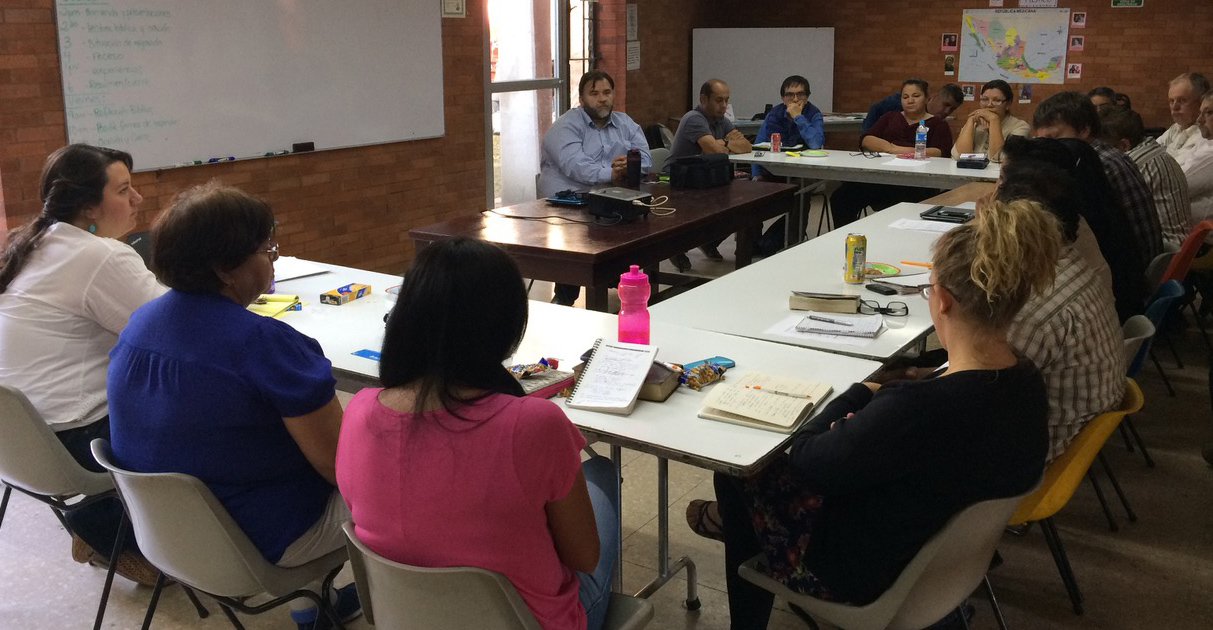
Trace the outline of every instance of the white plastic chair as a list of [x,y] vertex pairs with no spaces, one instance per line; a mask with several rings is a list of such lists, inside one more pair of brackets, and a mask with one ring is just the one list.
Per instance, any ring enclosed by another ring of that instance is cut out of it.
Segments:
[[979,502],[957,513],[919,551],[888,590],[872,603],[860,606],[825,601],[792,590],[770,577],[764,569],[765,557],[761,554],[742,564],[738,573],[745,579],[800,607],[812,617],[847,630],[920,630],[938,621],[960,605],[978,585],[984,585],[1000,629],[1006,627],[992,589],[985,575],[1007,521],[1022,498],[1016,497]]
[[[1126,320],[1122,327],[1122,331],[1124,338],[1124,353],[1127,376],[1133,379],[1149,353],[1152,338],[1157,329],[1146,315],[1136,315]],[[1140,450],[1144,460],[1148,467],[1153,468],[1155,464],[1133,422],[1130,415],[1126,415],[1119,428],[1127,450],[1133,452],[1135,443]]]
[[[471,567],[425,568],[401,564],[384,558],[368,548],[355,536],[353,522],[346,522],[344,526],[352,569],[366,620],[380,630],[418,630],[436,628],[447,630],[542,630],[508,579],[499,573]],[[612,592],[603,630],[640,630],[650,622],[654,614],[652,605],[646,600]]]
[[[258,614],[300,597],[309,599],[342,630],[344,625],[337,618],[328,596],[332,583],[347,558],[345,548],[339,548],[315,560],[293,568],[279,567],[268,562],[209,489],[196,477],[175,473],[136,473],[120,468],[114,463],[108,440],[96,439],[91,445],[94,458],[109,471],[124,505],[144,557],[163,572],[157,582],[143,624],[144,630],[149,628],[166,575],[215,599],[234,626],[243,628],[231,609],[248,614]],[[245,604],[249,598],[267,594],[273,599],[253,606]],[[320,594],[304,589],[308,584],[323,578]]]
[[[25,396],[15,388],[0,385],[0,482],[5,486],[0,505],[0,525],[3,520],[11,493],[15,489],[49,506],[66,530],[71,531],[61,515],[115,495],[114,486],[108,475],[87,470],[77,463]],[[125,533],[125,518],[119,528],[94,623],[95,630],[101,627],[114,574],[115,561]]]

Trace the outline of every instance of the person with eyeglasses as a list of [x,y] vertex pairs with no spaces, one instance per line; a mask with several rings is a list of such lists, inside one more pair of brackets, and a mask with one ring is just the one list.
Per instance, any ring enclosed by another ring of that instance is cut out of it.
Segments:
[[[273,212],[266,202],[238,189],[212,183],[183,191],[160,217],[152,229],[152,272],[171,290],[135,311],[111,353],[107,380],[113,453],[118,465],[138,473],[186,473],[204,482],[267,561],[285,567],[296,567],[344,547],[342,524],[350,516],[336,488],[335,459],[342,414],[330,363],[317,342],[277,319],[257,315],[246,308],[270,286],[278,253]],[[301,630],[328,626],[328,620],[305,598],[292,605],[291,616]],[[342,620],[354,619],[362,610],[352,583],[336,591],[335,611]],[[320,593],[319,580],[308,588]]]
[[[1013,136],[1028,137],[1030,133],[1030,124],[1010,114],[1010,107],[1013,93],[1010,85],[1005,80],[997,79],[985,83],[981,88],[980,107],[969,114],[951,151],[951,156],[958,159],[961,154],[972,153],[983,153],[993,162],[1000,162],[1002,158],[1002,148],[1006,138]],[[990,129],[998,129],[997,133],[991,133]]]
[[[780,88],[781,103],[772,107],[766,116],[755,138],[755,144],[770,142],[772,133],[781,134],[781,142],[784,147],[794,147],[800,145],[807,149],[821,149],[824,144],[823,116],[820,110],[808,100],[811,95],[809,80],[799,75],[791,75],[784,80]],[[756,244],[755,251],[764,256],[773,254],[783,246],[785,238],[786,220],[781,217],[765,231]],[[752,168],[752,178],[757,181],[785,181],[777,177],[756,163]]]
[[[135,309],[165,292],[135,251],[119,239],[135,228],[142,199],[131,180],[132,156],[126,152],[83,144],[74,144],[56,150],[45,160],[39,190],[41,213],[8,234],[0,261],[0,383],[21,391],[74,459],[87,470],[105,472],[92,456],[89,445],[92,439],[110,436],[104,376],[110,352]],[[63,514],[72,536],[72,557],[78,562],[108,563],[123,511],[118,498],[108,498]],[[128,537],[115,568],[120,575],[143,584],[153,584],[158,572],[140,555],[132,537]]]
[[857,383],[840,393],[795,435],[789,452],[749,479],[715,474],[716,501],[688,505],[688,523],[697,534],[724,541],[725,571],[732,630],[767,628],[774,595],[740,577],[736,567],[756,554],[764,554],[770,575],[794,590],[837,602],[865,606],[889,588],[916,553],[955,514],[976,502],[1018,496],[1034,487],[1043,472],[1048,443],[1046,389],[1041,373],[1031,361],[1016,354],[1007,341],[1007,330],[1026,301],[1051,286],[1061,240],[1057,221],[1036,203],[1021,201],[991,204],[969,222],[941,236],[935,244],[926,306],[949,361],[947,368],[921,380]]

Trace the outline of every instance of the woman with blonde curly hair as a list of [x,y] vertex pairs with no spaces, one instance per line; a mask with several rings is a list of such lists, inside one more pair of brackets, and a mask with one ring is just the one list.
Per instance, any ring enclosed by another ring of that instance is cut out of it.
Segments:
[[738,577],[737,566],[762,551],[773,576],[791,588],[821,598],[861,605],[875,601],[892,583],[925,542],[961,509],[980,501],[1021,495],[1035,485],[1043,470],[1048,444],[1046,391],[1041,374],[1031,362],[1016,355],[1006,340],[1007,329],[1030,296],[1050,288],[1061,242],[1058,221],[1034,201],[1018,201],[985,206],[973,221],[943,235],[935,245],[930,285],[922,290],[940,341],[949,354],[947,367],[923,380],[857,383],[841,394],[798,433],[789,454],[749,480],[716,475],[717,501],[690,505],[687,519],[697,533],[723,540],[732,628],[766,628],[774,596]]

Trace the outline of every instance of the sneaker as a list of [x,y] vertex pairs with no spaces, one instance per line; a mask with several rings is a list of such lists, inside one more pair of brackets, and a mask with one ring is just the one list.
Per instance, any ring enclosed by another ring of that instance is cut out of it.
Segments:
[[[338,618],[344,623],[351,621],[361,616],[362,610],[355,584],[351,583],[336,590],[337,596],[337,601],[334,606]],[[299,630],[330,630],[333,626],[332,622],[327,615],[321,614],[318,608],[314,607],[308,609],[291,611],[290,615],[292,620],[297,624]]]
[[89,563],[97,553],[81,538],[75,534],[71,534],[71,539],[72,545],[71,550],[71,554],[74,561],[81,564]]
[[724,258],[720,253],[715,245],[707,244],[698,247],[699,251],[709,260],[715,262],[723,262]]
[[691,262],[685,253],[679,253],[668,260],[675,267],[678,272],[685,272],[691,270]]

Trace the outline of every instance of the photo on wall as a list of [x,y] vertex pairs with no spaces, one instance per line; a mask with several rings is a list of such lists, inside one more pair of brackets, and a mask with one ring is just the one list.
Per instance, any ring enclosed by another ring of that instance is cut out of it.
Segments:
[[941,37],[941,52],[956,52],[958,49],[958,33],[943,33]]
[[1071,12],[1071,28],[1085,28],[1086,24],[1087,12]]
[[976,88],[973,84],[966,84],[962,86],[962,92],[964,96],[964,101],[974,101]]
[[1072,63],[1067,66],[1067,79],[1081,79],[1082,71],[1082,63]]
[[1031,97],[1032,89],[1031,84],[1022,84],[1019,89],[1018,102],[1022,104],[1029,103],[1031,102]]
[[1085,36],[1071,36],[1068,50],[1074,52],[1079,52],[1084,50]]
[[955,55],[947,55],[944,57],[943,72],[944,76],[953,76],[955,73]]

